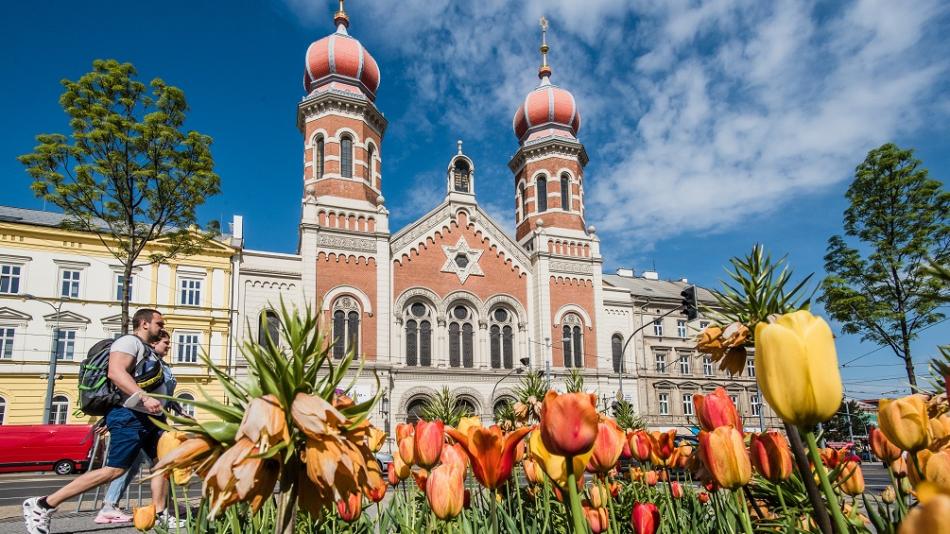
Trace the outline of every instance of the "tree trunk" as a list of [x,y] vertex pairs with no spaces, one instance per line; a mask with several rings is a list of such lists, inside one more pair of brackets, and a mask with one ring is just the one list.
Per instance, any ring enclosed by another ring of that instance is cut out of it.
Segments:
[[132,270],[133,265],[131,257],[124,265],[123,274],[121,308],[121,333],[124,335],[129,333],[129,324],[130,320],[129,313],[130,293]]
[[911,353],[910,340],[906,332],[906,323],[902,321],[902,330],[903,356],[906,371],[911,388],[912,393],[917,393],[919,390],[917,384],[915,372]]

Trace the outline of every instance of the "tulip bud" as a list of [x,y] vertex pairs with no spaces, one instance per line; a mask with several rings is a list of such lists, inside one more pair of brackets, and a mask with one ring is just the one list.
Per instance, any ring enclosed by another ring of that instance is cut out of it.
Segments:
[[530,484],[539,484],[543,482],[543,476],[537,462],[527,457],[522,463],[525,473],[526,478]]
[[561,395],[551,389],[546,394],[543,401],[540,425],[540,432],[545,448],[553,454],[561,456],[575,456],[591,451],[598,432],[598,414],[596,408],[596,396],[583,393],[569,393]]
[[433,512],[439,519],[446,520],[456,517],[461,511],[464,505],[465,492],[464,485],[464,470],[457,464],[443,464],[434,469],[426,482],[424,489],[428,503]]
[[609,491],[604,487],[595,484],[588,488],[588,493],[590,505],[594,508],[601,508],[607,505],[610,500]]
[[881,493],[881,498],[884,503],[889,504],[893,504],[896,500],[896,491],[892,485],[888,485]]
[[865,483],[862,471],[859,462],[852,460],[847,460],[840,465],[842,466],[838,476],[839,484],[839,489],[846,494],[852,496],[856,496],[862,494],[865,488]]
[[400,480],[396,472],[396,467],[394,462],[390,462],[387,466],[387,480],[390,485],[394,487],[399,484]]
[[644,473],[644,480],[647,485],[651,487],[655,487],[659,480],[659,475],[655,470],[651,470]]
[[702,492],[698,494],[698,499],[702,504],[706,504],[710,501],[710,497],[709,493],[705,492]]
[[137,529],[143,532],[150,530],[154,527],[156,520],[156,512],[154,504],[133,509],[133,526]]
[[700,451],[700,456],[713,479],[720,486],[727,489],[735,489],[748,483],[751,477],[751,463],[740,432],[732,426],[722,426],[711,432],[701,431],[699,435]]
[[897,446],[912,453],[930,446],[931,438],[926,399],[923,395],[916,394],[899,399],[881,399],[879,405],[878,420],[881,430],[888,439]]
[[631,519],[631,524],[634,530],[635,534],[656,534],[660,525],[660,516],[659,511],[655,504],[651,503],[635,503],[632,510]]
[[681,486],[678,481],[673,481],[670,485],[671,496],[676,499],[680,499],[683,495],[683,490]]
[[718,387],[712,394],[704,395],[694,395],[693,400],[698,421],[702,430],[711,431],[720,426],[729,425],[741,430],[742,424],[735,406],[724,388]]
[[885,463],[890,463],[899,458],[901,454],[901,449],[892,443],[888,439],[881,430],[875,427],[871,427],[870,434],[870,446],[875,456]]
[[407,423],[399,423],[396,427],[396,439],[397,443],[401,442],[405,438],[413,435],[415,430],[414,425]]
[[362,509],[362,494],[358,493],[351,493],[345,498],[337,501],[337,510],[340,517],[344,522],[351,523],[355,521],[360,517]]
[[416,426],[414,444],[414,451],[415,463],[424,468],[429,468],[435,465],[439,460],[444,440],[444,423],[440,420],[430,422],[419,420]]
[[637,430],[630,434],[629,441],[631,452],[634,458],[641,462],[645,462],[650,460],[652,452],[652,441],[649,434],[643,430]]
[[791,453],[784,437],[778,431],[770,431],[759,434],[752,434],[750,440],[750,454],[752,463],[756,470],[765,478],[774,483],[788,479],[792,472],[793,468]]
[[606,509],[602,508],[583,507],[583,512],[589,526],[593,534],[599,534],[608,530],[608,513]]
[[801,310],[780,316],[772,323],[761,322],[756,326],[755,339],[755,369],[760,388],[768,403],[783,420],[799,427],[810,427],[833,416],[840,406],[843,392],[832,331],[825,321],[805,310]]
[[621,454],[625,440],[625,435],[613,419],[606,418],[597,425],[597,432],[588,468],[591,472],[604,474],[615,466]]
[[375,427],[370,427],[367,439],[367,444],[371,451],[375,453],[379,451],[386,440],[387,434]]
[[406,465],[410,466],[415,463],[415,451],[414,436],[408,436],[401,439],[398,444],[398,455]]

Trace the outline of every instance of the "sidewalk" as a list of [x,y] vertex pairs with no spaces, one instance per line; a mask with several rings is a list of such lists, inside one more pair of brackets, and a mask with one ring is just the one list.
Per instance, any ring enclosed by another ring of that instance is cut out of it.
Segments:
[[[138,531],[132,527],[131,523],[120,525],[102,525],[94,523],[96,512],[92,511],[78,513],[66,511],[61,511],[54,515],[51,532],[55,534],[75,533],[77,534],[98,533],[121,534],[136,534]],[[26,532],[22,518],[18,517],[0,520],[0,534],[22,534]]]

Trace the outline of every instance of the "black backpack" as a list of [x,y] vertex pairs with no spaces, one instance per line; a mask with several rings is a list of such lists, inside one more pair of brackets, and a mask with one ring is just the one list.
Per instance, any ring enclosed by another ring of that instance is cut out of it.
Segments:
[[121,394],[108,377],[109,356],[114,339],[105,339],[98,342],[88,351],[85,359],[81,362],[78,379],[79,397],[79,410],[89,416],[104,416],[113,407],[119,403]]

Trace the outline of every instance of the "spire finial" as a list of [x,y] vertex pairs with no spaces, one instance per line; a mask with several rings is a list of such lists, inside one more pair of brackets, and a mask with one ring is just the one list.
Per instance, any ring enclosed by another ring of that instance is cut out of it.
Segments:
[[547,61],[547,55],[549,48],[546,42],[546,35],[548,27],[548,21],[543,15],[540,19],[541,34],[542,38],[542,43],[540,47],[540,51],[542,56],[542,63],[539,69],[539,78],[543,79],[546,77],[550,77],[552,70]]
[[345,11],[344,4],[344,0],[339,0],[339,7],[338,11],[334,15],[334,24],[338,27],[338,31],[341,25],[345,34],[345,30],[349,25],[349,19]]
[[458,155],[462,155],[463,153],[462,147],[463,143],[464,142],[460,139],[458,140],[457,141],[457,147]]

